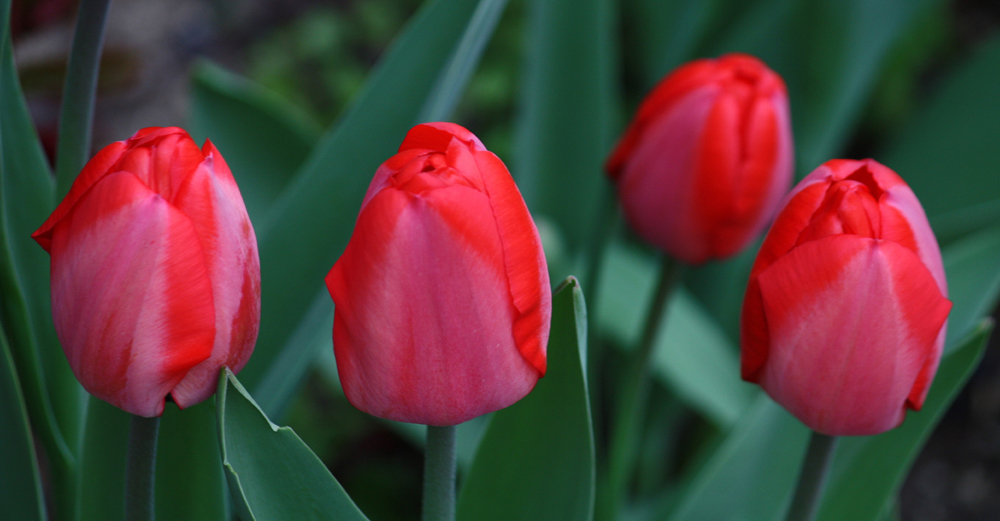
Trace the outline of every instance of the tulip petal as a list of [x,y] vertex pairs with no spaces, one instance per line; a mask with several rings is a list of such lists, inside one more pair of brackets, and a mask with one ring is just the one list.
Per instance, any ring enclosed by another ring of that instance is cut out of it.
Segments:
[[237,374],[249,360],[257,337],[260,312],[260,269],[255,234],[234,178],[215,146],[208,142],[205,146],[205,159],[176,190],[175,206],[191,219],[204,253],[214,298],[216,334],[211,357],[192,369],[170,393],[180,408],[199,403],[213,394],[217,384],[219,367],[226,366]]
[[530,214],[513,180],[501,160],[490,151],[476,152],[476,160],[486,188],[502,246],[504,266],[510,289],[510,296],[518,313],[513,324],[514,339],[523,356],[544,376],[546,369],[546,352],[551,316],[551,291],[547,268],[540,246],[541,242]]
[[52,232],[52,301],[56,330],[73,371],[84,388],[96,396],[134,414],[150,417],[162,414],[165,396],[193,367],[210,356],[215,332],[212,289],[200,244],[190,220],[129,172],[116,172],[103,177],[82,196]]
[[932,275],[913,252],[895,243],[847,235],[836,235],[801,244],[759,273],[758,280],[771,346],[759,382],[771,396],[814,430],[831,435],[862,435],[880,433],[901,423],[907,401],[928,361],[940,356],[940,346],[936,342],[951,305],[942,295]]
[[401,421],[437,425],[452,425],[509,405],[526,395],[537,381],[538,371],[518,351],[510,326],[517,312],[511,300],[499,235],[485,194],[460,184],[417,195],[389,188],[376,194],[362,210],[348,247],[325,279],[335,304],[334,345],[340,376],[348,399],[358,408],[376,416]]

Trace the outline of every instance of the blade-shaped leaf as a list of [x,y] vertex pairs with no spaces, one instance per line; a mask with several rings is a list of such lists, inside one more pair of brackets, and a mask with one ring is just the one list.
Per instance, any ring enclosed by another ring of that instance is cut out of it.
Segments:
[[817,521],[837,521],[849,519],[853,521],[877,521],[894,500],[896,494],[917,455],[946,410],[980,362],[993,326],[992,320],[986,319],[957,347],[943,359],[921,412],[909,412],[904,423],[898,428],[877,436],[844,438],[839,445]]
[[954,304],[949,317],[946,346],[946,350],[954,347],[959,339],[963,338],[978,324],[982,317],[991,313],[996,306],[1000,290],[1000,227],[996,226],[973,234],[949,245],[943,250],[943,259],[948,281],[949,297]]
[[613,136],[614,56],[613,33],[614,21],[609,0],[533,0],[529,7],[529,31],[526,48],[532,50],[526,56],[517,134],[517,156],[512,171],[533,214],[551,218],[561,230],[572,250],[579,252],[590,238],[601,212],[596,212],[602,191],[611,189],[603,177],[602,166]]
[[1000,102],[994,86],[1000,82],[1000,36],[995,36],[987,42],[971,57],[951,74],[923,109],[881,156],[886,164],[897,171],[909,184],[921,201],[941,240],[946,242],[971,230],[996,223],[1000,215],[1000,149],[996,145],[996,136],[1000,135]]
[[210,399],[202,403],[188,408],[182,411],[173,405],[168,405],[161,419],[157,450],[155,507],[157,520],[214,521],[227,519],[228,491],[225,477],[220,462],[221,458],[216,430],[216,415],[214,400]]
[[12,358],[10,354],[5,333],[0,326],[0,470],[0,503],[3,507],[4,519],[11,521],[41,521],[47,518],[44,499],[33,439],[26,409]]
[[[652,359],[654,374],[688,404],[722,427],[730,427],[751,403],[756,393],[755,387],[740,381],[738,351],[717,324],[685,290],[677,289],[663,318],[665,326],[657,338]],[[608,333],[623,347],[631,347],[637,343],[643,318],[637,310],[646,309],[651,298],[656,274],[656,263],[647,257],[618,246],[607,249],[601,283],[598,313],[602,329]]]
[[494,414],[480,445],[462,490],[456,518],[467,521],[508,520],[590,520],[593,514],[595,476],[594,441],[585,373],[586,309],[583,295],[575,279],[569,279],[553,297],[552,327],[548,349],[548,371],[530,394],[519,402]]
[[273,201],[281,192],[307,157],[320,134],[319,125],[281,97],[245,78],[206,61],[195,66],[192,77],[192,99],[190,132],[199,144],[208,138],[216,145],[230,167],[237,182],[251,218],[255,222],[260,222]]
[[270,422],[229,369],[221,371],[217,396],[218,432],[225,472],[237,511],[243,521],[325,520],[360,521],[367,520],[322,462],[289,427],[279,427]]
[[123,521],[125,517],[124,506],[125,502],[124,491],[125,485],[126,451],[130,420],[129,414],[93,396],[89,396],[83,445],[80,455],[80,517],[80,521]]
[[347,243],[365,191],[378,165],[393,154],[412,124],[469,21],[478,3],[473,0],[432,0],[419,11],[384,56],[359,98],[334,129],[324,136],[290,186],[275,203],[264,222],[257,225],[262,273],[262,319],[256,352],[240,375],[251,388],[256,387],[303,317],[317,292],[323,288],[323,278]]

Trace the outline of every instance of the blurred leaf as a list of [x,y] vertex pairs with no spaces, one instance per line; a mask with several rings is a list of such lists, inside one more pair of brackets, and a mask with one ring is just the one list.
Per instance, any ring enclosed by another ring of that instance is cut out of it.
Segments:
[[602,215],[597,211],[602,190],[610,190],[610,185],[603,179],[602,166],[615,130],[612,118],[614,98],[615,50],[613,36],[615,23],[610,0],[533,0],[529,7],[529,29],[525,48],[531,50],[526,55],[520,105],[520,118],[517,124],[517,154],[512,172],[533,214],[552,218],[566,238],[571,250],[582,251]]
[[81,521],[124,521],[124,497],[126,457],[130,419],[129,414],[97,398],[90,396],[87,408],[86,421],[82,450],[80,454],[79,481],[80,485]]
[[237,511],[243,521],[328,520],[367,520],[326,467],[290,428],[277,426],[270,422],[228,368],[221,372],[217,396],[219,437],[226,474]]
[[155,505],[157,519],[166,520],[203,521],[227,520],[227,485],[221,465],[222,458],[219,451],[214,400],[210,399],[202,403],[182,410],[172,405],[167,406],[162,417],[158,440],[155,483],[156,489]]
[[708,262],[703,265],[691,268],[687,273],[685,284],[703,307],[716,321],[734,345],[739,343],[740,339],[739,331],[741,310],[745,291],[751,269],[761,242],[757,240],[743,251],[729,259],[717,262]]
[[[0,168],[0,302],[0,318],[7,333],[12,356],[17,368],[29,413],[36,426],[36,431],[52,458],[56,458],[68,466],[74,457],[64,436],[75,438],[79,416],[79,387],[71,373],[55,337],[49,304],[48,255],[30,239],[30,235],[45,219],[52,206],[53,181],[42,157],[33,153],[41,150],[21,94],[8,37],[3,36],[0,42],[6,43],[0,53]],[[51,398],[50,391],[60,397],[57,401]]]
[[[685,290],[677,289],[671,299],[664,319],[666,324],[656,341],[653,358],[653,373],[686,402],[721,427],[729,428],[750,405],[756,392],[755,386],[740,381],[738,351],[717,324]],[[617,246],[607,249],[599,295],[602,295],[597,314],[602,329],[612,336],[618,344],[630,348],[638,342],[643,316],[636,311],[646,309],[651,298],[656,274],[656,263],[646,257]]]
[[873,90],[884,60],[895,43],[919,10],[934,1],[880,0],[781,0],[777,1],[758,1],[733,28],[728,39],[722,39],[710,55],[736,51],[745,52],[758,56],[785,78],[789,91],[800,177],[828,159],[841,153]]
[[982,317],[991,314],[996,305],[1000,289],[1000,227],[995,226],[971,235],[946,247],[942,253],[948,282],[949,296],[953,303],[953,307],[949,316],[946,349],[954,347],[959,339],[964,338],[972,329],[978,325]]
[[962,343],[943,359],[921,412],[908,412],[905,422],[898,428],[877,436],[843,438],[838,447],[821,509],[817,518],[820,521],[877,521],[894,500],[897,493],[914,460],[922,448],[927,438],[980,362],[993,326],[992,320],[986,318]]
[[761,394],[740,420],[711,458],[698,472],[684,491],[676,507],[667,518],[671,521],[734,520],[760,521],[777,520],[787,506],[792,488],[796,481],[809,433],[807,428],[768,397]]
[[[289,187],[274,204],[265,221],[257,226],[262,272],[262,319],[256,352],[240,375],[249,387],[256,388],[282,349],[291,348],[286,344],[323,286],[323,278],[348,242],[364,193],[376,168],[396,151],[406,132],[415,121],[419,111],[467,25],[478,2],[472,0],[432,0],[417,13],[381,60],[362,93],[335,128],[323,137]],[[294,380],[302,375],[289,375]]]
[[0,325],[0,470],[0,503],[3,507],[4,520],[13,521],[42,521],[47,519],[44,499],[33,439],[27,413],[13,361],[9,351],[5,332]]
[[494,414],[464,484],[458,506],[457,519],[470,521],[505,520],[588,520],[592,518],[594,505],[595,465],[593,430],[585,373],[586,325],[586,308],[582,291],[575,279],[569,279],[553,297],[552,329],[548,349],[548,371],[530,394],[517,403]]
[[253,82],[207,61],[197,64],[192,74],[192,100],[190,132],[198,143],[210,139],[221,152],[239,185],[250,216],[256,222],[260,222],[275,199],[286,186],[308,155],[320,134],[318,124],[292,104]]
[[886,164],[898,172],[908,183],[920,199],[942,242],[947,242],[965,233],[997,222],[1000,216],[1000,148],[995,145],[1000,132],[1000,100],[994,87],[1000,82],[1000,36],[995,36],[979,48],[974,55],[947,77],[936,93],[894,142],[890,144],[881,156]]

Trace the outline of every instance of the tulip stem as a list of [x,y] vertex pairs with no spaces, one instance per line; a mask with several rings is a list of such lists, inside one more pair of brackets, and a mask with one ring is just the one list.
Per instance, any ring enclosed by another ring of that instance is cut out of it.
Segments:
[[681,263],[669,256],[665,256],[662,261],[661,272],[648,313],[639,344],[630,356],[624,371],[610,440],[608,486],[600,513],[602,519],[611,520],[617,519],[636,460],[642,421],[650,385],[648,368],[671,293],[680,277]]
[[425,452],[425,459],[422,521],[453,521],[455,517],[456,436],[456,426],[437,427],[428,425],[427,430],[427,440]]
[[793,500],[787,516],[787,521],[812,521],[818,512],[822,500],[823,492],[835,451],[838,437],[825,435],[814,431],[811,436]]
[[154,501],[155,491],[154,485],[155,479],[156,449],[160,417],[149,418],[133,415],[130,425],[127,455],[125,503],[126,521],[151,521],[155,519]]
[[72,46],[65,78],[60,117],[57,155],[56,159],[57,201],[63,198],[88,159],[91,145],[92,126],[100,60],[104,37],[104,30],[111,0],[81,0],[79,7]]

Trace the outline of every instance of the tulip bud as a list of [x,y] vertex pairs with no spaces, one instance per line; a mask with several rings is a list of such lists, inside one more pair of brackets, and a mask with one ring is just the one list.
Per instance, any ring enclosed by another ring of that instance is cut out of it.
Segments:
[[246,364],[257,338],[260,308],[260,275],[256,239],[235,180],[218,150],[208,141],[201,150],[182,128],[152,128],[141,129],[132,138],[106,146],[82,170],[64,199],[32,237],[51,255],[51,288],[54,325],[73,372],[88,392],[130,413],[151,418],[162,414],[167,393],[182,408],[197,404],[215,393],[219,368],[224,365],[236,372]]
[[831,160],[812,172],[791,192],[765,239],[753,266],[743,306],[741,339],[743,379],[758,383],[770,396],[815,431],[830,435],[870,435],[893,429],[903,421],[906,408],[920,410],[941,357],[950,307],[940,250],[919,201],[902,179],[890,169],[870,159],[862,161]]
[[628,223],[641,238],[682,261],[693,264],[728,257],[740,251],[762,231],[791,184],[793,169],[793,148],[787,94],[783,80],[759,60],[749,55],[731,54],[714,60],[702,59],[686,64],[665,77],[644,100],[634,119],[607,162],[606,169],[617,184],[618,194]]
[[335,304],[333,339],[339,375],[347,398],[356,407],[375,416],[393,420],[439,426],[454,425],[510,405],[526,395],[544,373],[551,314],[551,293],[545,260],[536,227],[505,165],[469,131],[452,123],[428,123],[411,128],[397,154],[379,167],[364,199],[350,243],[325,280]]

